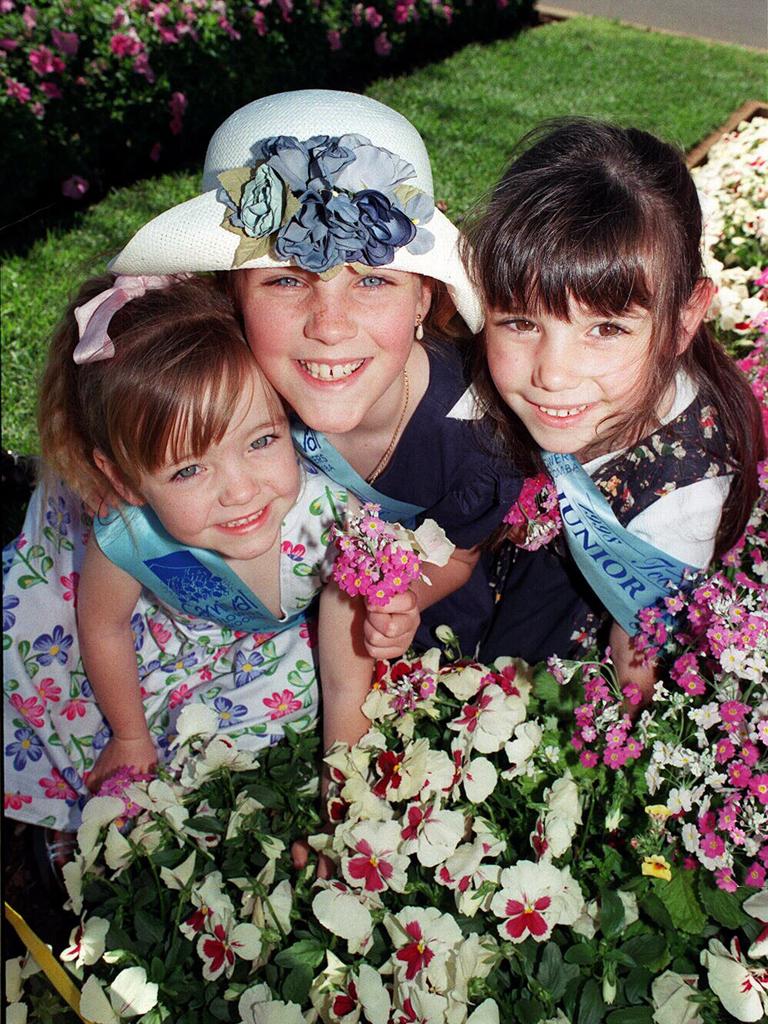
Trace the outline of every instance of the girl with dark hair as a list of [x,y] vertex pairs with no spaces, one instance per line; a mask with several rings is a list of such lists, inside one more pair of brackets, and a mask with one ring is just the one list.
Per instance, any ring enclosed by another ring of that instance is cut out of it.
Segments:
[[480,652],[484,659],[511,652],[534,660],[552,653],[567,655],[586,631],[588,612],[611,613],[610,646],[621,680],[637,682],[647,697],[654,682],[653,667],[644,665],[630,644],[638,610],[664,595],[667,582],[704,567],[739,539],[758,493],[756,464],[765,451],[759,409],[746,381],[703,323],[714,288],[701,269],[701,210],[694,183],[679,151],[648,133],[584,119],[549,122],[526,137],[465,239],[465,259],[486,306],[485,342],[476,359],[475,383],[514,462],[533,476],[546,468],[554,479],[568,547],[516,553],[509,539],[498,553],[497,607]]
[[[6,790],[18,796],[10,816],[70,833],[79,827],[84,799],[121,766],[146,772],[167,755],[183,707],[205,707],[206,725],[235,738],[242,749],[256,749],[279,741],[288,722],[296,731],[314,726],[319,690],[306,614],[319,592],[318,643],[324,702],[323,727],[325,747],[339,739],[353,743],[369,726],[360,709],[370,683],[373,661],[363,650],[361,601],[348,599],[336,586],[325,587],[336,554],[331,528],[345,524],[349,494],[295,453],[286,411],[249,351],[229,298],[211,278],[104,276],[85,284],[54,335],[38,408],[42,448],[52,480],[46,530],[65,550],[87,538],[79,572],[61,580],[61,588],[40,586],[37,602],[16,602],[6,624],[7,647],[5,719]],[[96,516],[92,525],[69,518],[54,486],[60,476],[81,496],[111,492],[120,496],[119,507]],[[25,548],[23,534],[16,546],[29,580],[45,583],[39,554]],[[14,566],[8,579],[23,589],[27,586]],[[77,601],[77,628],[70,610]]]

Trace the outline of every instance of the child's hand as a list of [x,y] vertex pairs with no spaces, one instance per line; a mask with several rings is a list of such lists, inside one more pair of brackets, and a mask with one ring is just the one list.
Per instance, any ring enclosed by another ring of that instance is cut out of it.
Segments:
[[[294,869],[298,871],[302,870],[308,865],[310,848],[307,839],[301,839],[293,842],[291,846],[291,858]],[[335,870],[335,866],[333,860],[321,851],[318,855],[317,870],[316,878],[326,880],[333,877]]]
[[158,760],[157,751],[151,737],[148,735],[134,739],[123,739],[113,736],[99,756],[86,781],[87,788],[93,793],[97,792],[101,784],[111,775],[121,767],[131,768],[140,773],[150,772],[155,766]]
[[420,615],[415,596],[410,590],[394,595],[385,607],[366,604],[366,619],[363,630],[366,651],[371,657],[383,660],[400,657],[408,650],[420,623]]

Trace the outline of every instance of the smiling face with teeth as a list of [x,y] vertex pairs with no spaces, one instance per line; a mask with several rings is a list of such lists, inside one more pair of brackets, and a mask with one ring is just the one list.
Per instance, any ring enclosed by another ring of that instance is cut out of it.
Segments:
[[242,270],[235,277],[249,345],[266,377],[286,402],[309,427],[328,434],[346,434],[365,423],[381,420],[382,431],[394,429],[402,404],[402,371],[414,346],[414,329],[418,316],[425,317],[429,308],[431,289],[427,279],[408,273],[373,267],[368,274],[347,266],[325,278],[297,268]]
[[243,389],[229,427],[220,442],[211,444],[201,456],[173,457],[155,471],[141,473],[137,492],[120,492],[133,504],[148,503],[171,535],[182,544],[213,550],[232,560],[251,560],[271,552],[279,542],[281,521],[297,500],[300,483],[298,466],[287,419],[279,399],[254,363],[252,380]]
[[[491,310],[485,328],[486,353],[491,376],[504,402],[519,417],[535,441],[547,451],[578,454],[589,447],[589,458],[595,455],[605,428],[615,416],[629,412],[644,382],[651,347],[652,319],[649,311],[636,306],[619,316],[608,317],[571,303],[569,320],[538,312]],[[664,415],[674,396],[673,392],[661,397],[658,413]]]

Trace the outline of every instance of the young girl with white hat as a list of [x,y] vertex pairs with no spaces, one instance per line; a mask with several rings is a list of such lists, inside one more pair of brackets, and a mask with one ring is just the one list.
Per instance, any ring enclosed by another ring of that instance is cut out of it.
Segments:
[[[215,133],[207,150],[202,193],[145,224],[112,263],[113,271],[131,274],[226,270],[244,321],[246,337],[264,373],[295,414],[294,437],[307,457],[362,499],[381,504],[383,517],[403,520],[423,516],[435,519],[458,547],[453,559],[441,573],[431,573],[433,587],[417,586],[418,605],[424,612],[418,640],[423,647],[434,642],[434,627],[447,621],[470,653],[489,609],[490,589],[481,569],[467,585],[477,560],[477,546],[494,530],[517,495],[520,481],[491,454],[456,344],[446,341],[443,329],[457,311],[471,333],[482,327],[481,310],[458,255],[458,231],[434,203],[431,168],[424,143],[415,128],[401,115],[371,98],[343,92],[304,90],[258,99],[232,114]],[[406,636],[413,618],[406,613],[400,622],[371,613],[365,631],[373,654],[394,632]]]

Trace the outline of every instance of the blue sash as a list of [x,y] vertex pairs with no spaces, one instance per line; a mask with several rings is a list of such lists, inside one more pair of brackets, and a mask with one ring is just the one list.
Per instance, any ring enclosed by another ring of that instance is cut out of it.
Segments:
[[409,527],[417,515],[425,511],[424,507],[400,501],[383,494],[365,481],[333,446],[325,436],[305,426],[302,422],[295,420],[291,426],[292,437],[295,445],[304,457],[333,480],[352,493],[363,502],[375,503],[381,506],[381,518],[390,521],[400,522]]
[[151,508],[146,506],[127,506],[94,520],[94,532],[100,548],[106,557],[170,606],[190,615],[243,632],[278,633],[296,625],[306,617],[303,611],[281,620],[276,618],[217,553],[205,549],[191,548],[181,544],[168,534]]
[[612,616],[630,636],[637,632],[636,618],[638,611],[669,595],[670,584],[681,585],[685,571],[698,571],[692,567],[663,552],[632,534],[619,523],[608,502],[574,455],[542,452],[545,465],[555,484],[568,546],[580,571]]

